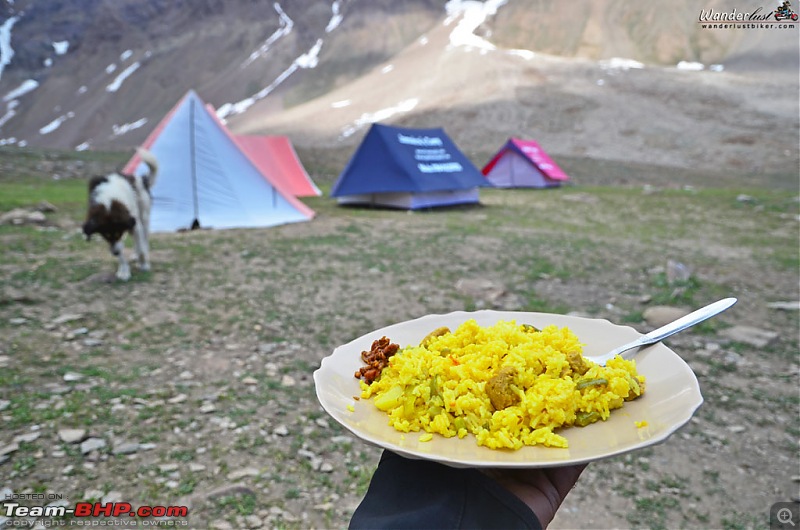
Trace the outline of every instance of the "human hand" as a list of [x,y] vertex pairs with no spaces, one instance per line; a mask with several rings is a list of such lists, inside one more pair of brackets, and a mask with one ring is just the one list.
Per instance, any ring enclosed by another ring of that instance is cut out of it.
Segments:
[[547,527],[554,517],[557,510],[585,468],[586,464],[570,466],[532,469],[484,469],[484,473],[521,499],[535,513],[543,528]]

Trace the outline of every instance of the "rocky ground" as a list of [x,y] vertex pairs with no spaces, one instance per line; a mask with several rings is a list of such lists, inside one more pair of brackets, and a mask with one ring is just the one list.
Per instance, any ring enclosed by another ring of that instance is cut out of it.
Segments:
[[[49,196],[57,211],[41,212],[44,220],[0,226],[0,278],[0,486],[4,495],[42,495],[46,501],[68,505],[88,501],[188,507],[189,517],[173,519],[194,528],[344,528],[364,493],[381,451],[356,439],[327,416],[316,400],[311,374],[336,346],[384,325],[432,313],[489,308],[581,314],[649,330],[666,310],[685,311],[727,296],[737,296],[740,303],[720,317],[667,340],[696,372],[706,402],[692,420],[662,445],[591,464],[553,523],[553,528],[767,528],[769,507],[777,501],[798,501],[798,368],[797,195],[783,191],[685,186],[670,179],[669,185],[577,186],[543,192],[490,190],[482,193],[482,207],[415,213],[337,208],[327,197],[307,200],[319,215],[311,222],[261,230],[205,231],[153,236],[153,273],[136,273],[128,284],[113,281],[114,260],[100,242],[84,243],[78,231],[84,204]],[[46,183],[50,177],[35,170],[19,181]],[[72,161],[55,160],[57,172]]]

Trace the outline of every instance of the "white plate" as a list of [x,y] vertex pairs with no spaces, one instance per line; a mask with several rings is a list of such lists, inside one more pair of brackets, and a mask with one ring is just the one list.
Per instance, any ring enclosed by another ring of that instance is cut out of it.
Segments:
[[[554,314],[521,312],[479,311],[431,315],[389,326],[369,333],[335,349],[333,353],[324,359],[314,375],[317,396],[322,406],[334,419],[363,440],[410,458],[433,460],[456,467],[495,467],[520,468],[553,467],[599,460],[661,443],[689,420],[703,401],[695,374],[681,358],[661,343],[643,349],[636,357],[638,372],[646,377],[646,390],[643,396],[613,411],[608,421],[595,423],[585,427],[572,427],[558,430],[568,441],[569,447],[565,449],[538,446],[526,447],[515,451],[491,449],[477,445],[475,437],[469,433],[464,439],[442,437],[435,434],[430,442],[419,442],[421,433],[402,433],[389,426],[387,415],[375,407],[372,400],[355,400],[360,394],[359,384],[353,373],[364,364],[360,357],[362,350],[369,350],[373,341],[385,336],[402,347],[418,344],[429,332],[444,325],[454,330],[466,320],[475,319],[480,326],[489,326],[501,320],[514,320],[519,324],[531,324],[539,328],[552,324],[571,329],[584,345],[584,356],[599,355],[640,336],[634,328],[612,324],[606,320],[581,318]],[[647,421],[647,427],[637,428],[634,422]]]

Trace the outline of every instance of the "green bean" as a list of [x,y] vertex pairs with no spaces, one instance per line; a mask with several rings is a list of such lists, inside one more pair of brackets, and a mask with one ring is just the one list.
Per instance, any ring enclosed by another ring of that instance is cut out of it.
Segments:
[[576,414],[575,426],[576,425],[583,427],[595,422],[601,419],[601,415],[597,412],[593,411],[589,412],[583,411],[578,411]]
[[588,387],[593,386],[607,385],[608,381],[603,378],[598,378],[596,379],[589,379],[578,382],[576,386],[577,390],[581,390]]

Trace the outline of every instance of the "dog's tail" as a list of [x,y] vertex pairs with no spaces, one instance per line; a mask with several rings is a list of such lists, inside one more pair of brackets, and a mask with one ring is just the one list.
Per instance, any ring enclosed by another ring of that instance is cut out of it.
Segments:
[[158,171],[158,161],[152,153],[146,149],[138,146],[136,150],[142,160],[149,168],[148,180],[149,187],[151,190],[155,183]]

